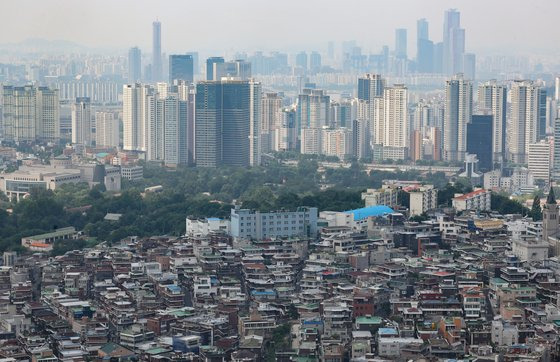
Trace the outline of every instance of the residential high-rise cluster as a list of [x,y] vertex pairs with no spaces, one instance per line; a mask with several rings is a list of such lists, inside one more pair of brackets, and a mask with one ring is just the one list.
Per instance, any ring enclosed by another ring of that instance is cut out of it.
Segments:
[[[513,80],[498,75],[487,77],[489,67],[497,67],[493,62],[480,62],[467,49],[466,34],[458,9],[445,10],[441,43],[432,42],[428,19],[416,21],[416,57],[411,56],[412,31],[403,27],[395,30],[394,48],[384,47],[379,54],[367,54],[353,41],[341,42],[338,56],[336,42],[329,42],[328,52],[301,50],[291,56],[279,52],[247,54],[240,52],[227,56],[208,56],[204,62],[197,51],[178,52],[168,55],[162,50],[162,22],[153,21],[151,54],[136,47],[130,48],[121,69],[108,61],[93,67],[91,62],[81,64],[74,61],[62,69],[43,69],[34,65],[28,77],[46,85],[24,86],[3,86],[2,129],[3,139],[21,142],[67,140],[87,148],[117,149],[138,154],[147,161],[175,165],[218,167],[222,165],[259,165],[263,155],[287,151],[316,155],[334,156],[345,161],[356,159],[365,162],[445,162],[459,165],[475,154],[480,173],[516,165],[534,168],[530,151],[544,141],[553,144],[560,81],[538,78]],[[556,170],[545,181],[559,177],[560,171]],[[554,149],[551,145],[551,164],[555,166]],[[51,76],[54,72],[73,76]]]

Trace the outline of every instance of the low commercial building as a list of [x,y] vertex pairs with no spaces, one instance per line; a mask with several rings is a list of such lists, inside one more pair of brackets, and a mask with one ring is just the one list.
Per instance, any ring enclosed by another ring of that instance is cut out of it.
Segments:
[[80,170],[72,169],[58,169],[47,167],[34,167],[22,166],[19,170],[12,173],[4,174],[0,174],[0,191],[4,192],[8,198],[19,200],[33,189],[37,188],[51,190],[55,190],[63,184],[70,183],[78,183],[82,181]]
[[395,213],[393,209],[387,206],[381,205],[371,206],[342,212],[330,211],[324,211],[320,213],[320,218],[326,221],[327,225],[330,227],[348,227],[354,229],[366,229],[370,218],[380,217]]
[[513,254],[517,256],[521,261],[526,262],[542,262],[548,258],[548,243],[544,241],[536,239],[523,239],[514,239],[512,242],[512,250]]
[[75,236],[76,232],[75,227],[65,227],[67,228],[62,228],[49,233],[25,237],[21,239],[21,245],[33,251],[46,252],[51,251],[55,242],[60,240],[64,240],[71,239]]
[[294,211],[285,211],[267,212],[263,213],[256,211],[237,207],[231,210],[231,235],[237,239],[257,239],[257,240],[269,238],[297,236],[315,236],[317,233],[317,224],[318,212],[317,208],[311,207],[301,207]]
[[389,338],[381,337],[378,341],[378,352],[379,356],[384,357],[399,357],[401,354],[401,349],[411,345],[421,345],[425,342],[422,339],[409,337],[401,338],[397,337],[393,337]]
[[141,166],[121,166],[120,171],[121,169],[121,177],[128,180],[133,181],[142,180],[143,178],[143,167]]
[[213,218],[199,219],[187,217],[186,222],[186,235],[193,237],[203,237],[208,235],[212,233],[223,233],[228,234],[230,231],[230,221],[225,219]]
[[4,192],[9,198],[19,200],[27,194],[33,189],[37,188],[51,190],[55,190],[64,184],[71,183],[87,182],[90,187],[101,184],[109,191],[120,191],[121,187],[121,179],[120,168],[98,164],[76,165],[67,165],[65,160],[59,159],[53,159],[51,165],[39,165],[23,166],[18,170],[12,173],[4,174],[0,174],[0,191]]

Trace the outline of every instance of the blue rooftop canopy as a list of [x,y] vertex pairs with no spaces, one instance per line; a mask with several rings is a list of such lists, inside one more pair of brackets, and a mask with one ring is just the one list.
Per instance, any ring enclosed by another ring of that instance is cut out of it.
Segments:
[[383,205],[375,205],[377,206],[372,206],[353,210],[345,211],[345,213],[352,214],[354,215],[354,220],[357,221],[362,220],[371,216],[381,216],[387,214],[394,213],[394,210],[387,206]]

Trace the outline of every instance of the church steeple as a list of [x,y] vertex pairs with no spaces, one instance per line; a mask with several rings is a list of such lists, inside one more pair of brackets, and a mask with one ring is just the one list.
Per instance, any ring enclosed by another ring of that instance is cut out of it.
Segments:
[[553,188],[551,187],[545,204],[542,211],[543,215],[542,230],[542,236],[543,240],[549,243],[549,251],[551,256],[557,256],[560,252],[558,240],[558,233],[560,229],[559,206],[557,205],[554,193]]
[[555,195],[554,192],[553,187],[550,187],[550,189],[549,193],[547,197],[546,204],[553,205],[557,204],[556,203]]

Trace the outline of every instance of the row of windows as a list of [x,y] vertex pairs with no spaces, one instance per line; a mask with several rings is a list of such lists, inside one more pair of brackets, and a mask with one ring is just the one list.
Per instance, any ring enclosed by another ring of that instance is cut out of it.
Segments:
[[[246,225],[242,222],[241,224],[240,222],[240,226],[252,226],[252,224],[251,222],[247,222]],[[277,220],[276,225],[282,225],[282,222]],[[294,220],[290,222],[292,225],[296,224],[296,220]],[[274,225],[274,221],[272,221],[268,224],[272,226]],[[299,224],[303,224],[303,220],[299,220]],[[261,223],[264,225],[267,225],[267,223],[265,222]],[[284,222],[284,224],[287,224],[287,222]]]
[[[291,217],[292,219],[297,217],[301,218],[305,216],[302,215],[294,214],[279,214],[275,215],[272,215],[268,217],[268,219],[279,219],[284,218],[286,219]],[[262,220],[266,220],[267,218],[267,216],[265,215],[263,215],[261,216]],[[247,220],[251,220],[254,219],[254,216],[251,216],[247,217]],[[241,215],[240,220],[245,220],[245,217]]]
[[[290,228],[292,231],[295,231],[299,229],[301,232],[303,229],[304,228],[300,226],[299,228],[294,226]],[[272,226],[268,230],[268,232],[274,232],[275,230]],[[284,227],[283,230],[286,231],[290,230],[290,229],[289,227]],[[282,231],[282,229],[283,228],[279,227],[275,229],[277,230],[275,231]],[[245,229],[240,229],[240,233],[244,233],[245,231]],[[264,232],[267,232],[267,228],[263,229]],[[248,229],[247,228],[247,232],[249,232],[252,230]]]

